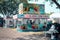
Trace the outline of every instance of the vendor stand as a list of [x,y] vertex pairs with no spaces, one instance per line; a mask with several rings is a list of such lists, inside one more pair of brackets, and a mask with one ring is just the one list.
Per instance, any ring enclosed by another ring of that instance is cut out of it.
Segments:
[[[28,31],[26,32],[30,31],[34,31],[35,32],[43,30],[43,27],[42,27],[44,24],[45,21],[47,23],[48,16],[46,15],[36,15],[32,14],[34,15],[29,14],[25,14],[24,16],[24,14],[20,14],[20,16],[18,13],[18,20],[17,18],[18,21],[17,26],[17,30],[20,32],[24,32]],[[42,29],[41,30],[41,28],[42,28]]]
[[24,32],[29,31],[36,31],[34,32],[38,31],[43,30],[43,27],[41,27],[45,24],[43,23],[46,22],[48,18],[47,14],[46,16],[45,13],[44,8],[44,4],[36,5],[38,4],[27,4],[23,3],[25,4],[22,3],[20,4],[19,5],[19,12],[18,10],[19,14],[17,16],[17,30],[21,32],[26,31]]

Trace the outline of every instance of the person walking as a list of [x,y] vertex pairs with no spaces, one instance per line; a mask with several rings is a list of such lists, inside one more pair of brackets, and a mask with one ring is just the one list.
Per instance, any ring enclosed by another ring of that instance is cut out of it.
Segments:
[[[59,34],[59,29],[58,31],[59,26],[59,23],[55,22],[53,24],[55,28],[54,29],[55,32],[53,33],[54,37],[55,37],[54,40],[58,40],[59,36],[58,38]],[[55,31],[55,30],[56,30],[57,31]]]

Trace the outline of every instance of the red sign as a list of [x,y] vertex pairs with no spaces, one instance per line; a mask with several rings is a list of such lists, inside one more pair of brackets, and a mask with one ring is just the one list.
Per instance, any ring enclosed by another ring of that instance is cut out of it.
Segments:
[[30,18],[30,16],[31,15],[27,14],[26,13],[25,18]]

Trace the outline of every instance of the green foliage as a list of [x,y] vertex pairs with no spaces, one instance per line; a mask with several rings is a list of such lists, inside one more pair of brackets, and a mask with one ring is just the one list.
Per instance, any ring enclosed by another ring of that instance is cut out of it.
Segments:
[[16,0],[6,0],[8,1],[4,0],[5,1],[1,0],[0,1],[0,13],[5,14],[16,14],[18,9],[18,4],[19,6],[20,1]]

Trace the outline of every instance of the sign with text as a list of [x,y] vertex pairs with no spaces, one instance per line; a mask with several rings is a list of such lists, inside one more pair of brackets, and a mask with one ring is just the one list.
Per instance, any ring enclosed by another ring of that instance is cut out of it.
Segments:
[[28,3],[33,4],[44,4],[45,0],[27,0]]
[[17,17],[20,18],[24,18],[24,14],[18,14]]
[[46,15],[25,15],[25,18],[48,18],[48,16]]

